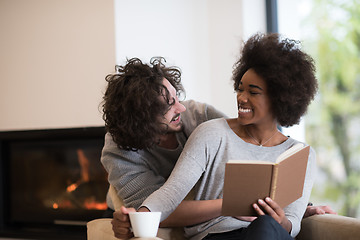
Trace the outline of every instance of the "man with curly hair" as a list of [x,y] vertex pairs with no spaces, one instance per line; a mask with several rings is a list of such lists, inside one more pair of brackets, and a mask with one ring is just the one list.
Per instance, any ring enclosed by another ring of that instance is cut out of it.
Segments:
[[[106,77],[108,84],[103,100],[103,116],[107,132],[105,139],[105,145],[102,152],[101,162],[108,173],[108,179],[110,183],[116,190],[118,195],[123,201],[126,207],[138,208],[143,201],[153,192],[162,186],[170,174],[188,138],[192,132],[199,124],[208,120],[225,116],[210,105],[191,101],[180,102],[178,98],[185,94],[181,82],[181,71],[175,67],[165,67],[163,58],[153,58],[149,64],[144,64],[140,59],[134,58],[127,61],[126,66],[116,66],[116,74],[111,74]],[[185,201],[179,206],[179,210],[162,222],[162,226],[183,226],[195,224],[219,216],[221,207],[221,199],[210,201]],[[114,208],[109,197],[107,201],[110,210]],[[214,210],[214,203],[218,207]],[[120,233],[115,235],[123,237]]]

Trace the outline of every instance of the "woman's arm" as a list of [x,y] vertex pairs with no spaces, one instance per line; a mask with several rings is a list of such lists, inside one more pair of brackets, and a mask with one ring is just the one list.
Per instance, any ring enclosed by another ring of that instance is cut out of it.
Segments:
[[163,186],[151,194],[143,203],[141,207],[145,207],[151,211],[158,211],[162,212],[161,221],[165,220],[180,204],[195,185],[201,176],[205,168],[205,167],[198,163],[198,159],[188,156],[183,152],[175,166],[175,167],[168,179]]
[[[198,224],[219,216],[220,216],[222,203],[222,199],[215,200],[205,200],[201,201],[189,200],[184,200],[168,218],[161,222],[160,227],[183,227]],[[123,207],[118,211],[114,212],[112,223],[112,228],[116,237],[122,239],[128,239],[134,236],[130,228],[131,226],[128,213],[136,210],[133,208],[127,208]],[[143,207],[137,211],[149,211],[148,209]]]
[[181,202],[181,203],[175,210],[172,214],[170,214],[168,218],[161,222],[160,227],[183,227],[198,224],[209,220],[217,217],[221,215],[222,199],[217,199],[215,200],[203,200],[199,201],[191,200],[185,200]]
[[216,120],[212,121],[209,121],[202,124],[195,130],[189,138],[171,174],[164,185],[158,190],[151,194],[144,202],[142,206],[146,207],[151,211],[158,211],[162,212],[161,220],[164,220],[178,207],[185,197],[195,185],[206,170],[209,163],[209,159],[213,159],[213,157],[217,152],[216,146],[220,146],[221,138],[217,135],[214,137],[209,137],[209,129],[215,132],[214,128],[209,128],[209,124],[213,124],[210,126],[216,126],[217,122]]

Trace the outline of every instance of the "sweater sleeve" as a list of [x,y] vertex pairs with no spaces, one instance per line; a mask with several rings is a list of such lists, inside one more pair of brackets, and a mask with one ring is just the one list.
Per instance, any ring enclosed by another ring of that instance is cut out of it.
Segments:
[[[160,189],[156,191],[147,198],[141,206],[148,208],[151,211],[158,211],[162,212],[161,221],[167,218],[176,208],[186,196],[198,181],[208,166],[208,159],[212,159],[215,152],[219,144],[214,135],[210,138],[209,133],[209,126],[210,121],[199,126],[189,138],[170,176],[164,185]],[[212,133],[216,135],[216,130]]]
[[193,165],[196,161],[190,157],[185,155],[180,159],[184,159],[179,162],[167,181],[163,186],[152,194],[143,202],[142,206],[147,207],[150,211],[154,212],[158,211],[162,212],[161,221],[167,218],[176,208],[191,190],[198,180],[203,172],[203,168],[197,164]]

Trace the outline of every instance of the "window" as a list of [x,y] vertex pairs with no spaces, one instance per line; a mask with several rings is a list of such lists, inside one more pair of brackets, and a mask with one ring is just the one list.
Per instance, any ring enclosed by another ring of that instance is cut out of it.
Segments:
[[358,124],[360,119],[360,94],[358,90],[360,85],[360,2],[353,0],[335,0],[331,1],[311,0],[300,0],[296,1],[278,0],[278,22],[279,32],[288,37],[301,40],[306,52],[313,56],[316,62],[319,91],[317,97],[311,106],[303,123],[303,128],[306,140],[317,152],[318,176],[313,189],[312,200],[317,204],[328,204],[340,214],[355,217],[360,217],[360,163],[359,158],[360,154],[360,132]]

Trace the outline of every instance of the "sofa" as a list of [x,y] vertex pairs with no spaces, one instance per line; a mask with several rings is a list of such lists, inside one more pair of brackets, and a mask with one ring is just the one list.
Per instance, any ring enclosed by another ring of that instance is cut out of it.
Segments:
[[[360,240],[360,219],[353,218],[334,214],[326,214],[324,215],[316,215],[303,219],[301,225],[301,230],[299,234],[296,238],[296,240],[337,240],[341,239],[352,240]],[[112,218],[102,218],[93,220],[87,223],[87,240],[117,240],[113,234],[111,222]],[[156,239],[171,240],[187,240],[183,235],[183,228],[159,228],[158,234]],[[115,189],[111,185],[109,191],[110,196],[114,203],[115,209],[120,209],[122,202],[117,196]],[[140,238],[132,238],[136,239],[140,240]]]

